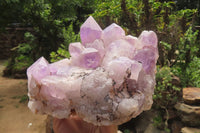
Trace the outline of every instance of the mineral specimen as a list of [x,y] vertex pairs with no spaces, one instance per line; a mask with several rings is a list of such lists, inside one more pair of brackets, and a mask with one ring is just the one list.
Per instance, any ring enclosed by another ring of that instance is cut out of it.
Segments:
[[158,57],[157,42],[158,42],[156,34],[152,31],[143,31],[138,38],[130,35],[126,36],[124,30],[116,24],[112,24],[103,30],[100,27],[92,17],[89,17],[81,27],[80,32],[82,43],[78,42],[69,44],[70,59],[64,59],[54,63],[50,64],[42,57],[36,61],[33,65],[29,67],[27,71],[28,81],[28,91],[29,99],[28,107],[35,113],[47,114],[59,118],[68,118],[71,113],[75,111],[82,119],[95,125],[110,125],[114,124],[118,125],[123,123],[138,115],[143,111],[151,108],[155,82],[155,68]]

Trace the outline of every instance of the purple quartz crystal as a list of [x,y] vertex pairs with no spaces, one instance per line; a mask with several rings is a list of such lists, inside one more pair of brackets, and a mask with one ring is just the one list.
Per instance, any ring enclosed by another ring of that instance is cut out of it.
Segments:
[[84,46],[87,43],[91,43],[97,39],[100,39],[101,38],[102,30],[101,28],[97,23],[91,15],[84,23],[81,27],[80,30],[80,35],[82,43]]
[[143,31],[139,37],[139,38],[128,35],[126,37],[124,30],[116,24],[112,24],[103,30],[101,28],[94,19],[90,16],[81,27],[80,32],[81,42],[72,43],[69,45],[70,59],[64,59],[54,63],[50,64],[42,57],[27,69],[28,83],[28,94],[30,99],[28,105],[32,112],[51,115],[58,118],[68,118],[71,114],[73,109],[82,119],[95,125],[110,125],[114,124],[119,125],[137,116],[142,112],[151,108],[152,102],[153,104],[152,97],[154,91],[155,81],[155,73],[157,58],[158,60],[157,37],[153,31]]
[[103,42],[104,40],[105,46],[107,46],[114,41],[122,38],[125,37],[125,32],[121,27],[114,23],[112,24],[103,30],[102,37]]

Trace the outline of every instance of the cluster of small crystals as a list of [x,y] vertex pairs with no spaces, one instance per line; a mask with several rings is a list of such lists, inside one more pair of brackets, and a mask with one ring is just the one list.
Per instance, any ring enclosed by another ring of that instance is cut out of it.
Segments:
[[81,40],[82,42],[71,43],[69,46],[69,50],[71,57],[70,59],[64,59],[54,63],[50,64],[42,57],[36,61],[33,65],[29,67],[27,71],[28,81],[28,94],[30,99],[28,105],[28,106],[34,113],[47,114],[59,118],[68,118],[71,113],[75,111],[77,115],[86,121],[98,125],[110,125],[114,124],[118,125],[123,123],[138,115],[143,111],[151,108],[155,82],[155,68],[158,57],[157,42],[157,35],[152,31],[143,31],[138,38],[130,35],[126,36],[124,31],[121,27],[114,23],[102,30],[95,20],[90,16],[81,27],[80,32]]

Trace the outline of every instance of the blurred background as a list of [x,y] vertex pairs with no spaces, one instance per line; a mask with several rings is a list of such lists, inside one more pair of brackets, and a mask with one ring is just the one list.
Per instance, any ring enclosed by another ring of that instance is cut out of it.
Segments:
[[[158,45],[159,53],[159,58],[157,64],[156,84],[154,97],[154,104],[151,110],[144,113],[129,122],[118,127],[123,133],[151,133],[170,132],[175,133],[191,131],[194,132],[200,132],[200,98],[200,27],[200,0],[106,0],[27,0],[1,0],[0,3],[0,99],[0,131],[9,132],[46,132],[46,117],[42,116],[35,117],[31,112],[23,113],[21,112],[28,110],[27,105],[28,98],[27,93],[26,69],[35,61],[43,55],[49,62],[54,62],[61,59],[70,57],[68,50],[68,46],[70,42],[80,41],[80,37],[79,32],[81,24],[86,20],[88,16],[93,16],[103,29],[112,23],[122,26],[126,33],[138,37],[143,30],[154,30],[158,36],[159,41]],[[184,96],[189,94],[193,94],[194,100],[189,102]],[[18,123],[18,126],[8,125],[13,121]],[[16,112],[23,114],[20,117]],[[32,116],[30,118],[24,116]]]

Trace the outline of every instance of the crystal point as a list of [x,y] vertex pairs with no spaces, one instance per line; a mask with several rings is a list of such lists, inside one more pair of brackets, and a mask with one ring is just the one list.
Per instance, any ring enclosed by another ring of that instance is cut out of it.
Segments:
[[97,23],[91,15],[83,24],[80,29],[80,35],[82,43],[84,46],[87,43],[91,43],[97,39],[100,39],[101,38],[102,30],[101,28]]
[[158,39],[157,38],[157,34],[156,36],[155,32],[151,31],[143,31],[139,37],[139,39],[143,45],[144,46],[148,46],[157,47]]
[[118,25],[114,23],[112,24],[103,30],[102,37],[103,40],[105,44],[105,46],[107,46],[112,42],[119,39],[123,38],[125,35],[125,31]]
[[27,69],[27,74],[28,78],[32,78],[30,77],[33,76],[37,82],[40,82],[41,79],[50,74],[49,68],[48,66],[49,64],[47,60],[43,57],[40,58],[32,65]]

